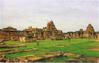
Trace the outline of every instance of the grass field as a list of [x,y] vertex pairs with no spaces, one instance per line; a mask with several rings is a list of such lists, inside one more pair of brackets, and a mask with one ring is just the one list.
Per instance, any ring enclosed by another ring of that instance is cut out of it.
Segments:
[[[50,52],[57,52],[61,51],[64,52],[68,52],[77,54],[86,56],[87,57],[99,57],[99,50],[95,50],[91,50],[91,48],[98,48],[99,49],[99,42],[93,39],[88,40],[90,39],[72,39],[70,40],[40,40],[36,42],[24,43],[16,41],[10,41],[6,42],[6,45],[11,46],[24,45],[27,47],[13,48],[9,48],[7,49],[11,49],[14,50],[12,49],[16,50],[14,49],[21,50],[27,50],[38,49],[33,51],[27,52],[20,52],[12,54],[4,54],[7,56],[5,57],[11,59],[24,56],[33,55],[38,56],[42,56],[47,53]],[[0,50],[6,50],[7,48],[0,48]],[[39,45],[38,43],[39,41]]]

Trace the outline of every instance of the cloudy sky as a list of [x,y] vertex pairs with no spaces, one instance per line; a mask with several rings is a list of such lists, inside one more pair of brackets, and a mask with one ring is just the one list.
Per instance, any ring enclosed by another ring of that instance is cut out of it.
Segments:
[[81,28],[86,29],[86,27],[88,24],[92,24],[97,32],[98,30],[99,32],[99,22],[98,24],[99,20],[99,0],[0,0],[0,28],[6,27],[8,26],[12,26],[19,29],[23,29],[28,27],[29,26],[41,28],[45,26],[46,26],[47,22],[51,20],[53,20],[57,28],[64,31],[64,32],[71,31],[76,31],[80,29]]

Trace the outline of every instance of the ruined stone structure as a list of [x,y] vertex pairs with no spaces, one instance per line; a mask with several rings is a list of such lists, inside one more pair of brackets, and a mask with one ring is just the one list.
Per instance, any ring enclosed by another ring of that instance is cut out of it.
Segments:
[[65,33],[65,38],[69,38],[67,37],[74,38],[96,38],[96,33],[92,25],[90,24],[89,24],[84,32],[83,29],[79,29],[81,30],[75,32],[71,32]]
[[1,41],[10,40],[15,40],[23,42],[30,42],[38,40],[53,39],[51,40],[57,39],[72,38],[98,38],[99,40],[99,33],[96,33],[92,25],[90,23],[84,32],[83,28],[82,30],[81,28],[79,31],[74,32],[70,32],[64,33],[60,30],[57,30],[57,29],[54,24],[53,21],[49,21],[46,27],[40,28],[36,28],[30,27],[27,29],[25,29],[22,31],[15,29],[17,28],[9,27],[1,29],[0,30],[0,43]]
[[92,25],[90,23],[84,33],[84,36],[88,38],[95,38],[96,34],[95,36],[95,31]]
[[29,27],[30,28],[23,30],[26,32],[27,32],[24,36],[28,38],[28,37],[34,40],[38,40],[47,39],[63,39],[63,32],[61,30],[57,30],[53,22],[54,21],[50,21],[49,23],[48,21],[47,27],[42,28],[44,29],[39,28],[35,28]]
[[6,27],[8,28],[3,28],[0,32],[0,36],[3,38],[0,38],[0,39],[5,40],[17,40],[18,36],[18,34],[17,29],[16,29],[12,27]]
[[44,39],[63,39],[63,32],[61,30],[57,30],[57,29],[54,24],[53,21],[51,21],[46,25],[48,26],[43,28],[44,35]]
[[96,39],[98,39],[99,41],[99,32],[96,32]]
[[15,28],[11,27],[4,28],[0,30],[0,40],[18,40],[22,42],[28,42],[37,40],[50,39],[63,39],[64,37],[64,35],[62,31],[61,30],[57,30],[57,29],[54,24],[53,21],[49,21],[51,22],[48,22],[47,26],[41,29],[42,28],[34,28],[30,27],[27,29],[22,30],[24,31],[20,31]]
[[30,28],[23,30],[28,33],[25,34],[25,38],[26,37],[29,39],[38,40],[42,40],[43,38],[43,29],[39,28],[35,28],[29,27]]

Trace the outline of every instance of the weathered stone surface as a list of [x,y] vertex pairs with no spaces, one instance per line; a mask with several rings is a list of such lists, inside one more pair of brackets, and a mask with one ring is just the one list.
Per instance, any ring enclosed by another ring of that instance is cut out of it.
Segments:
[[0,30],[0,42],[3,42],[9,40],[15,40],[23,42],[30,42],[38,40],[49,39],[53,39],[51,40],[57,39],[58,40],[66,38],[68,39],[69,37],[69,39],[72,38],[97,38],[98,40],[99,36],[98,35],[99,33],[96,33],[92,25],[90,24],[89,24],[84,32],[83,29],[81,29],[78,31],[73,32],[63,33],[62,30],[57,30],[57,28],[55,26],[53,21],[49,21],[46,27],[42,28],[34,28],[30,26],[31,27],[27,27],[29,28],[22,31],[15,29],[17,28],[9,27],[1,29]]
[[90,24],[89,24],[84,32],[83,29],[79,29],[81,30],[75,32],[71,32],[65,33],[65,38],[69,38],[67,37],[72,38],[96,38],[97,37],[98,39],[98,33],[97,35],[92,25]]
[[90,23],[85,31],[84,36],[88,38],[95,38],[96,34],[95,36],[95,31],[92,25]]
[[63,39],[63,35],[64,36],[62,31],[61,30],[57,30],[57,29],[54,24],[53,21],[49,21],[51,22],[48,22],[47,27],[45,27],[43,28],[44,32],[44,38],[47,39]]
[[96,37],[99,41],[99,33],[98,34],[97,32]]

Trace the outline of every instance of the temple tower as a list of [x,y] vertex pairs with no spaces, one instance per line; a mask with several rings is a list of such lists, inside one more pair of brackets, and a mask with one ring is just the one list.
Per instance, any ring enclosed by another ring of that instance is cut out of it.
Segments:
[[95,38],[95,32],[94,28],[90,23],[87,27],[87,29],[85,31],[85,37],[90,38]]

